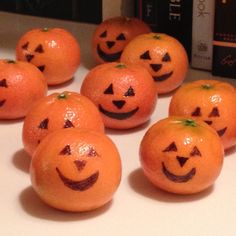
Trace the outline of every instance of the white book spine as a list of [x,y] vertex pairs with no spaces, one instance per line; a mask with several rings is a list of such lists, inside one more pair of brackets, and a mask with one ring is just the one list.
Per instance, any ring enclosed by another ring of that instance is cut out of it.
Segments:
[[206,70],[211,70],[212,68],[213,45],[214,22],[215,0],[193,0],[193,8],[192,31],[192,51],[191,66],[194,68]]

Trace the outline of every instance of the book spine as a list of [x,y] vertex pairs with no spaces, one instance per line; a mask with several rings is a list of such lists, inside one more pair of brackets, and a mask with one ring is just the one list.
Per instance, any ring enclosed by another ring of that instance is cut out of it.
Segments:
[[[186,50],[188,55],[189,61],[191,60],[191,56],[192,34],[192,18],[193,0],[169,0],[168,3],[168,7],[169,11],[168,12],[167,25],[166,27],[164,23],[164,28],[162,28],[163,30],[167,27],[167,33],[176,38],[182,43]],[[165,2],[163,1],[159,0],[161,1],[159,2]]]
[[214,30],[213,53],[213,63],[212,74],[214,75],[232,78],[236,78],[236,29],[235,25],[236,19],[236,1],[232,0],[215,0],[215,25]]
[[213,46],[212,42],[213,42],[214,21],[215,7],[215,0],[193,0],[193,9],[192,32],[192,51],[191,66],[194,68],[206,70],[211,70],[212,68]]
[[157,25],[157,0],[136,0],[135,3],[136,10],[135,12],[135,16],[140,19],[147,23],[151,28],[154,31],[156,31]]

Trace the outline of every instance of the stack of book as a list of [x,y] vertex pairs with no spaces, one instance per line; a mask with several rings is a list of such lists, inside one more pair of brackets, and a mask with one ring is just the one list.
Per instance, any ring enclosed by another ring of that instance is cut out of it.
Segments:
[[236,21],[236,0],[136,0],[135,7],[135,16],[141,19],[149,24],[154,32],[164,32],[177,38],[184,46],[188,54],[191,65],[194,68],[212,71],[214,75],[236,78],[236,29],[235,25]]

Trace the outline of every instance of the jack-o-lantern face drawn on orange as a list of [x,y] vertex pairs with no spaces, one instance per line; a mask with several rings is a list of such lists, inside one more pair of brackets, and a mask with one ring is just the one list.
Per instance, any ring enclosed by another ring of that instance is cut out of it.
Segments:
[[[101,46],[102,42],[101,42],[97,44],[97,52],[99,56],[103,61],[107,62],[111,62],[118,61],[123,51],[124,50],[117,51],[119,52],[111,53],[106,53],[106,52],[102,50]],[[104,43],[106,44],[107,48],[111,50],[111,48],[115,46],[117,40],[118,41],[125,41],[126,39],[125,35],[122,33],[121,33],[116,37],[116,41],[108,41],[110,40],[105,41],[105,40],[108,36],[107,35],[107,30],[100,34],[101,41],[103,38],[105,42]]]
[[[172,77],[173,71],[174,73],[174,68],[170,68],[166,73],[161,74],[157,73],[165,66],[164,62],[165,63],[171,62],[171,58],[168,52],[165,52],[163,56],[162,55],[159,61],[161,62],[157,63],[150,63],[149,65],[152,72],[152,74],[151,72],[154,81],[157,82],[161,82],[167,80],[171,75]],[[141,55],[140,54],[140,59],[143,60],[151,61],[152,59],[150,55],[150,51],[148,50]]]
[[[222,167],[224,156],[224,150],[220,138],[215,131],[203,121],[197,121],[189,118],[172,116],[161,120],[156,123],[147,131],[142,140],[140,147],[140,160],[144,173],[151,182],[156,186],[167,191],[182,194],[189,194],[199,192],[211,186],[219,175]],[[208,147],[214,145],[214,149]]]
[[149,72],[152,76],[154,81],[156,84],[156,88],[158,93],[167,93],[177,88],[182,83],[185,78],[187,72],[188,66],[188,59],[187,54],[184,48],[179,41],[172,37],[165,34],[157,33],[150,33],[148,34],[143,34],[136,37],[132,40],[129,43],[125,48],[121,56],[121,62],[139,64],[145,67]]
[[30,170],[32,185],[39,197],[49,205],[62,210],[71,211],[88,211],[99,207],[110,201],[120,182],[121,176],[121,160],[117,149],[115,145],[104,133],[78,128],[72,129],[63,129],[55,131],[43,139],[36,150],[32,159]]
[[37,28],[29,31],[22,35],[17,44],[16,49],[16,56],[18,60],[26,61],[33,64],[41,70],[46,78],[49,85],[54,85],[63,83],[72,79],[80,63],[80,48],[79,44],[74,36],[68,31],[64,29],[60,28],[47,28],[37,29]]
[[[67,177],[66,177],[58,167],[56,167],[56,170],[60,179],[61,179],[65,186],[75,191],[84,191],[90,188],[97,182],[99,175],[99,171],[96,171],[89,176],[81,180],[74,180]],[[77,159],[73,161],[73,163],[78,171],[79,174],[86,166],[89,160],[85,159]],[[59,155],[66,158],[71,158],[72,153],[70,145],[66,145],[60,152]],[[86,154],[86,157],[91,157],[93,158],[99,156],[93,147],[88,147],[88,149],[85,154]]]
[[[101,113],[110,118],[120,120],[128,119],[129,118],[136,114],[136,113],[139,109],[139,106],[138,106],[133,109],[129,111],[123,112],[113,112],[106,109],[101,105],[103,104],[99,104],[99,109]],[[115,109],[121,110],[125,105],[127,100],[121,99],[117,100],[113,100],[110,102],[114,105]],[[126,97],[135,96],[135,94],[134,89],[130,86],[124,94],[123,96]],[[103,93],[109,95],[114,95],[113,86],[113,84],[110,84],[105,90]]]
[[172,97],[170,102],[169,109],[169,115],[184,116],[191,117],[198,120],[202,120],[216,130],[222,141],[224,146],[225,150],[230,148],[236,144],[236,124],[235,120],[236,114],[236,110],[234,109],[236,97],[236,91],[234,87],[230,84],[226,82],[214,80],[199,80],[187,83],[180,87],[175,93]]
[[47,84],[46,79],[42,73],[34,66],[29,63],[21,61],[17,61],[5,59],[1,59],[0,62],[0,119],[16,119],[25,117],[32,105],[38,100],[39,100],[45,96],[47,92]]
[[135,65],[127,65],[120,63],[114,62],[112,63],[105,63],[97,66],[88,73],[83,82],[81,88],[81,94],[88,97],[92,101],[93,101],[98,108],[102,116],[106,128],[123,129],[133,128],[147,122],[154,110],[157,99],[157,95],[154,83],[151,76],[145,68]]
[[[194,118],[198,118],[204,117],[208,118],[206,119],[203,118],[205,122],[209,125],[213,125],[213,123],[215,119],[216,118],[220,118],[220,113],[219,108],[215,106],[216,107],[213,107],[209,114],[207,116],[203,116],[202,113],[201,109],[200,107],[196,107],[196,108],[191,114],[191,116]],[[220,137],[224,135],[227,129],[227,126],[224,126],[224,127],[217,130],[216,130],[218,134]]]
[[119,61],[121,55],[124,49],[128,42],[136,36],[140,34],[147,33],[151,31],[148,25],[142,21],[136,18],[130,18],[122,16],[118,16],[120,17],[115,17],[108,19],[104,21],[99,25],[94,33],[92,41],[93,54],[97,62],[101,63],[108,62],[112,62]]
[[[162,164],[162,171],[165,176],[171,181],[179,183],[187,182],[193,178],[195,175],[196,173],[196,169],[197,168],[193,167],[185,174],[181,175],[177,175],[168,170],[168,169],[165,164],[165,161],[163,161]],[[195,157],[200,157],[202,156],[201,153],[197,147],[198,146],[194,146],[192,150],[189,154],[189,156],[178,156],[180,155],[176,154],[175,158],[178,163],[180,167],[184,167],[184,166],[190,158]],[[163,152],[173,152],[178,153],[178,149],[174,141],[169,146],[164,149]]]
[[[41,99],[32,106],[25,118],[24,121],[22,133],[22,137],[25,151],[31,156],[37,147],[40,142],[50,133],[58,129],[75,128],[84,128],[91,129],[97,131],[104,132],[104,126],[102,118],[99,111],[95,105],[86,97],[78,93],[66,91],[59,93],[53,93]],[[95,122],[94,117],[97,117]]]
[[[34,52],[30,52],[28,51],[29,49],[29,41],[28,41],[23,45],[21,47],[22,49],[27,51],[28,52],[24,54],[26,55],[24,55],[27,62],[31,62],[34,57],[38,55],[36,54],[43,54],[44,52],[43,46],[42,44],[38,44],[33,51]],[[41,71],[43,72],[45,70],[45,66],[47,65],[43,64],[42,65],[38,65],[37,68]]]

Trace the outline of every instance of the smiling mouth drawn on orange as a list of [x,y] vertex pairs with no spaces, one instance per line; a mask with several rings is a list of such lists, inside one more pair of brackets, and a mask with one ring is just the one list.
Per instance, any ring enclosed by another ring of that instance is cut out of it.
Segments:
[[99,106],[99,111],[103,113],[105,115],[111,118],[119,120],[123,120],[128,118],[134,115],[139,109],[139,107],[136,108],[128,112],[119,113],[113,112],[108,111],[104,109],[100,104]]
[[64,176],[60,170],[56,166],[56,170],[60,178],[66,187],[67,187],[75,191],[84,191],[90,188],[96,183],[99,176],[99,171],[98,171],[91,175],[87,178],[79,181],[75,181]]
[[97,52],[100,58],[107,62],[112,62],[117,61],[120,57],[123,51],[120,51],[116,53],[108,54],[103,51],[100,47],[100,45],[97,45]]
[[153,80],[156,82],[161,82],[167,80],[173,73],[173,71],[170,72],[159,76],[153,76]]
[[187,182],[193,178],[196,173],[196,168],[192,168],[187,174],[183,175],[176,175],[172,173],[168,170],[163,162],[162,163],[162,171],[167,178],[173,182],[180,183],[182,183]]

